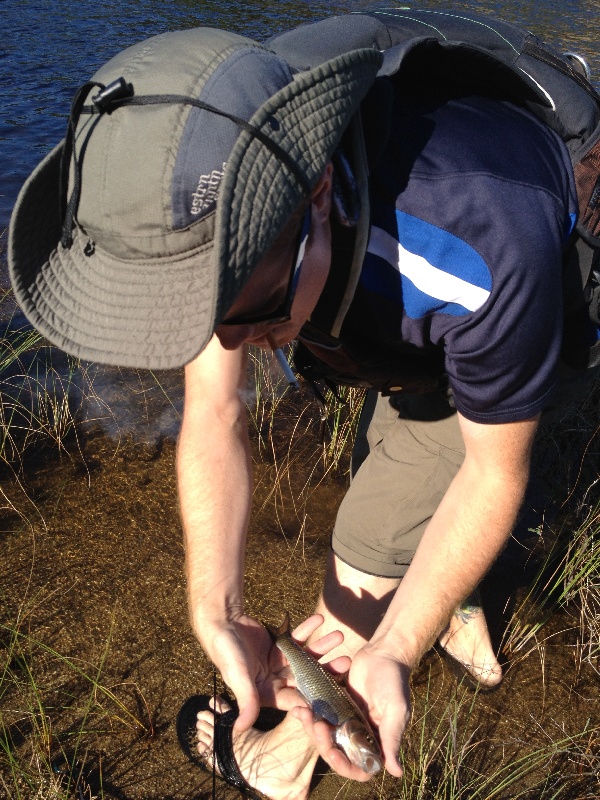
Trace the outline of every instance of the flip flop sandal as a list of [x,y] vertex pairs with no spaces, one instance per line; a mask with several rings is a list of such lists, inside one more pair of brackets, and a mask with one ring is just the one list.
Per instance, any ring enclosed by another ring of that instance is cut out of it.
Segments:
[[477,691],[482,694],[491,694],[498,690],[502,684],[502,681],[495,685],[489,686],[480,681],[468,670],[467,666],[449,653],[438,643],[435,648],[441,657],[449,666],[455,676],[464,686],[473,691]]
[[[232,729],[239,712],[236,708],[222,714],[216,714],[210,707],[211,695],[193,695],[184,704],[177,715],[176,726],[177,736],[182,750],[190,760],[203,771],[215,775],[229,785],[237,789],[243,797],[254,800],[262,799],[246,781],[240,771],[233,752]],[[208,759],[199,754],[196,745],[197,741],[196,722],[198,713],[205,710],[210,710],[214,715],[214,755],[218,772],[214,773],[214,768]]]

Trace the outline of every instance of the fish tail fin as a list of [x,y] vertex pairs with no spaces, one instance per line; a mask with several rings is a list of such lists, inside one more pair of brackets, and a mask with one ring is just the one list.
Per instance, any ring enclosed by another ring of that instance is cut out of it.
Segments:
[[266,623],[263,624],[275,642],[279,637],[290,633],[290,622],[289,613],[286,609],[283,620],[279,627],[272,626]]

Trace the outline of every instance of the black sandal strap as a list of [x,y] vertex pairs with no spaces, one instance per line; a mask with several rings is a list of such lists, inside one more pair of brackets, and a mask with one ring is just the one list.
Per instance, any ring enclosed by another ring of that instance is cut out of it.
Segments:
[[233,748],[232,729],[239,712],[233,709],[221,715],[215,715],[214,734],[214,752],[219,772],[225,781],[239,790],[242,795],[253,800],[261,800],[243,777],[234,755]]

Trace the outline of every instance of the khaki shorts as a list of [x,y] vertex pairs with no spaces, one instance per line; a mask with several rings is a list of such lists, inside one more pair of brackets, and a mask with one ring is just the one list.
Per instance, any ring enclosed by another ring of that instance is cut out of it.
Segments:
[[332,547],[337,556],[354,568],[366,573],[386,577],[402,577],[406,572],[426,527],[464,459],[464,446],[456,414],[442,395],[415,397],[400,401],[379,396],[373,392],[368,395],[362,414],[353,455],[351,486],[339,509],[332,539]]
[[[352,482],[339,510],[332,538],[332,547],[337,556],[354,568],[366,573],[386,577],[404,577],[426,527],[464,459],[464,445],[456,413],[443,393],[403,398],[384,398],[370,391],[361,417],[352,459]],[[600,367],[581,373],[560,364],[558,384],[549,405],[542,415],[540,425],[558,422],[569,407],[578,405],[589,391],[592,383],[600,380]]]

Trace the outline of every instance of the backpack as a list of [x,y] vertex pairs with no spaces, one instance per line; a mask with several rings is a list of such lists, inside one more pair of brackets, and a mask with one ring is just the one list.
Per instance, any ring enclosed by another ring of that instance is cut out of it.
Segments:
[[[373,11],[328,18],[273,37],[266,44],[300,70],[352,49],[373,46],[385,54],[379,77],[414,85],[442,87],[449,95],[467,92],[507,100],[527,109],[555,131],[563,139],[572,160],[580,214],[566,252],[563,284],[565,335],[562,357],[571,369],[586,370],[600,365],[600,97],[590,82],[586,62],[574,53],[562,54],[520,26],[463,12],[381,8]],[[307,330],[311,355],[301,346],[297,358],[301,373],[312,380],[325,377],[337,383],[368,386],[390,394],[391,384],[400,382],[389,376],[389,368],[380,381],[373,374],[373,364],[365,364],[365,380],[360,380],[360,370],[355,353],[349,353],[340,336],[344,312],[332,315],[329,326],[309,324]],[[430,391],[420,376],[412,389],[403,369],[403,391]],[[336,367],[332,369],[320,356],[335,352]],[[349,357],[344,370],[344,353]]]

